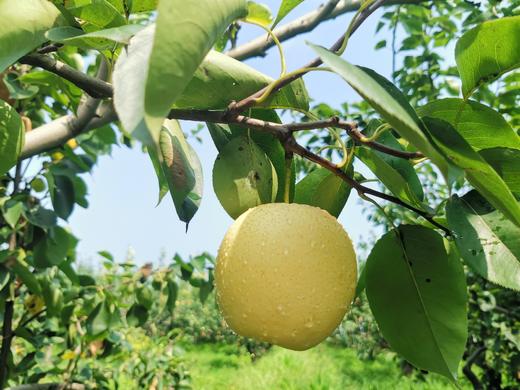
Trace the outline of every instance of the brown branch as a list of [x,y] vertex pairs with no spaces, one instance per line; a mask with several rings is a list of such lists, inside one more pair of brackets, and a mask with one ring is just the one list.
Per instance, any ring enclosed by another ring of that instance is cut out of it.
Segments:
[[113,88],[111,84],[99,78],[93,77],[81,72],[62,62],[55,59],[49,55],[37,54],[30,54],[23,57],[19,60],[20,63],[42,68],[59,76],[71,82],[84,91],[92,97],[98,99],[111,97],[113,94]]
[[364,186],[347,175],[344,171],[328,160],[325,159],[318,155],[311,152],[296,142],[292,136],[287,138],[284,144],[286,149],[295,153],[302,157],[314,162],[327,169],[343,180],[353,188],[358,191],[358,193],[371,195],[391,202],[406,208],[414,212],[422,217],[436,227],[444,231],[447,235],[451,235],[451,231],[434,220],[432,215],[426,212],[404,202],[398,198]]

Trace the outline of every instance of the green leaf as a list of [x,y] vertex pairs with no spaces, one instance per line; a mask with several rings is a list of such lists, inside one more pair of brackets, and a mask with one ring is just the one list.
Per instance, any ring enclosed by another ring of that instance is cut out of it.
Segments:
[[[184,90],[173,104],[178,108],[209,109],[226,109],[231,101],[239,101],[262,89],[275,80],[269,77],[245,64],[217,51],[210,51],[198,68]],[[309,106],[309,98],[303,81],[298,79],[275,93],[258,107],[271,108],[289,108],[307,112]]]
[[296,7],[305,0],[282,0],[282,2],[279,9],[275,20],[271,29],[274,29],[277,24],[282,20]]
[[452,196],[446,206],[446,211],[449,229],[454,232],[455,242],[464,261],[478,274],[486,279],[499,285],[520,291],[520,228],[505,218],[502,213],[495,209],[474,190],[462,197]]
[[9,226],[14,229],[22,213],[24,206],[22,202],[6,202],[3,208],[2,213],[5,220]]
[[301,181],[296,184],[295,190],[294,203],[305,204],[322,208],[337,218],[343,209],[347,201],[351,191],[351,187],[343,180],[325,168],[319,167],[307,175]]
[[469,144],[476,150],[498,147],[504,147],[520,149],[520,138],[514,131],[502,115],[490,107],[471,100],[466,101],[458,98],[449,98],[431,102],[419,108],[417,111],[421,117],[430,117],[440,119],[450,123]]
[[157,205],[159,205],[164,197],[169,191],[168,181],[167,180],[157,153],[152,147],[148,147],[147,150],[148,153],[158,180],[159,194],[158,198]]
[[382,158],[379,154],[368,148],[362,147],[358,147],[356,150],[356,156],[376,175],[392,194],[396,196],[405,202],[414,206],[417,208],[425,210],[425,207],[412,189],[409,182],[395,169]]
[[448,172],[448,164],[430,142],[422,129],[421,122],[417,114],[407,101],[405,96],[390,82],[377,73],[370,69],[352,65],[335,54],[321,47],[314,45],[310,45],[326,65],[330,67],[346,81],[403,137],[432,160],[446,177]]
[[365,262],[360,265],[360,270],[358,279],[356,287],[355,296],[356,298],[360,298],[364,290],[365,292],[366,286],[366,271],[367,267],[366,266],[366,262]]
[[59,226],[49,229],[49,234],[39,241],[34,248],[34,262],[36,267],[41,268],[45,268],[54,265],[58,265],[64,261],[68,253],[71,242],[71,236],[66,230]]
[[382,333],[393,349],[418,368],[438,373],[452,379],[456,378],[458,366],[463,354],[467,337],[467,298],[464,271],[458,257],[443,238],[433,230],[420,226],[400,226],[397,231],[393,230],[383,236],[375,245],[367,261],[366,270],[366,291],[371,309]]
[[250,208],[263,204],[273,202],[276,198],[278,187],[277,174],[271,162],[263,150],[259,148],[251,138],[243,136],[232,139],[222,150],[217,157],[213,169],[213,186],[218,199],[223,207],[230,216],[235,219]]
[[166,288],[167,290],[167,296],[166,309],[171,313],[169,314],[173,314],[175,307],[178,294],[178,285],[173,280],[169,280],[168,279]]
[[138,33],[132,38],[128,47],[121,52],[115,65],[113,76],[114,90],[114,106],[125,131],[131,136],[140,141],[147,146],[155,148],[158,143],[159,132],[151,133],[144,121],[144,104],[145,84],[148,72],[148,60],[151,54],[155,25],[150,25]]
[[42,291],[42,295],[45,303],[46,308],[46,312],[49,317],[58,317],[61,313],[62,308],[64,303],[63,298],[63,294],[59,287],[54,285],[52,280],[47,275],[43,275],[39,280]]
[[132,37],[145,27],[137,24],[132,24],[86,33],[79,29],[72,27],[58,27],[47,31],[46,36],[48,40],[87,49],[106,50],[111,50],[115,48],[116,44],[128,44]]
[[146,322],[148,318],[148,309],[143,306],[138,304],[134,304],[128,311],[126,317],[128,325],[132,327],[139,327],[143,326]]
[[97,253],[105,259],[111,261],[109,262],[114,262],[114,258],[112,254],[110,252],[106,251],[98,251]]
[[146,12],[151,11],[156,9],[157,7],[158,0],[132,0],[131,3],[131,12],[133,13]]
[[459,39],[456,45],[455,54],[457,65],[462,82],[462,90],[464,98],[470,96],[480,85],[495,80],[505,73],[520,67],[520,27],[520,16],[502,18],[497,20],[487,21],[468,31]]
[[163,122],[172,105],[182,93],[192,78],[195,72],[213,45],[230,23],[239,18],[246,16],[247,12],[247,5],[245,0],[201,0],[194,2],[188,2],[181,0],[159,1],[153,48],[149,61],[149,67],[145,90],[145,101],[146,123],[151,130],[160,129]]
[[262,26],[267,27],[272,21],[272,16],[271,11],[268,6],[264,4],[260,4],[253,1],[247,1],[247,15],[244,20],[247,22],[249,22],[262,25]]
[[11,268],[14,272],[28,289],[30,291],[34,294],[39,295],[41,294],[41,288],[39,282],[33,273],[29,269],[28,264],[24,261],[23,257],[20,253],[17,257],[16,261],[12,264]]
[[0,27],[0,72],[2,72],[21,57],[28,53],[39,46],[46,41],[45,33],[48,29],[65,23],[59,11],[52,3],[46,0],[18,0],[15,7],[12,0],[0,0],[0,15],[3,21]]
[[96,281],[92,276],[84,274],[80,274],[79,276],[78,274],[78,283],[81,287],[96,286]]
[[143,286],[141,287],[136,289],[135,294],[136,292],[136,297],[137,303],[138,303],[143,306],[148,310],[152,307],[154,299],[152,290],[148,287],[147,286]]
[[126,24],[126,19],[122,14],[110,1],[104,0],[68,0],[66,3],[66,8],[70,13],[76,17],[92,24],[93,25],[101,28],[106,27],[114,27]]
[[452,163],[465,171],[466,177],[472,186],[476,189],[495,207],[500,210],[510,219],[520,227],[520,207],[506,184],[493,168],[475,151],[471,147],[453,127],[447,122],[437,119],[426,117],[424,121],[430,133],[439,149]]
[[89,315],[86,321],[87,334],[94,337],[97,337],[109,330],[112,324],[113,320],[114,312],[110,308],[107,302],[103,301],[104,302],[99,303]]
[[41,228],[46,229],[56,225],[57,223],[57,217],[54,211],[46,209],[40,206],[35,207],[37,208],[29,209],[24,211],[24,217],[32,224]]
[[24,127],[21,119],[17,112],[8,104],[5,102],[0,100],[0,154],[2,157],[0,160],[0,176],[6,173],[9,169],[15,165],[21,152],[24,140]]
[[512,192],[520,197],[520,150],[501,147],[482,150],[479,153],[487,163],[491,165],[504,181]]
[[0,264],[0,292],[6,286],[10,279],[10,273],[8,269],[4,266]]
[[53,207],[56,214],[61,218],[66,220],[69,217],[73,210],[75,201],[74,183],[69,176],[54,173],[50,171],[45,174],[47,181]]
[[[249,134],[256,145],[262,149],[270,160],[276,172],[278,184],[278,189],[276,197],[276,202],[284,202],[284,197],[285,187],[286,167],[285,150],[279,139],[270,133],[259,131],[252,129],[247,129],[241,126],[231,125],[230,130],[232,134],[232,138],[236,137],[245,136]],[[253,118],[275,123],[281,123],[281,120],[275,110],[256,109],[252,109],[248,115]],[[293,163],[291,174],[289,197],[290,201],[294,198],[295,186],[295,168]]]
[[28,99],[34,97],[38,93],[39,89],[36,85],[30,85],[26,87],[23,86],[18,77],[15,73],[7,73],[3,78],[3,82],[7,88],[9,92],[9,96],[11,99],[18,100]]
[[[375,150],[372,151],[387,164],[396,171],[407,181],[408,185],[418,200],[422,201],[424,198],[424,191],[422,185],[414,168],[410,161]],[[405,149],[390,131],[387,131],[380,134],[377,139],[377,142],[384,145],[400,151],[405,151]],[[373,135],[378,127],[383,123],[378,120],[372,120],[369,124],[365,133],[369,136]]]
[[213,123],[208,122],[206,124],[209,132],[216,147],[219,152],[226,146],[233,137],[230,127],[228,125],[224,125]]
[[192,147],[188,144],[180,127],[177,121],[166,120],[160,134],[160,148],[162,159],[162,166],[177,213],[180,219],[188,224],[191,220],[198,209],[202,198],[203,184],[202,168],[198,157]]

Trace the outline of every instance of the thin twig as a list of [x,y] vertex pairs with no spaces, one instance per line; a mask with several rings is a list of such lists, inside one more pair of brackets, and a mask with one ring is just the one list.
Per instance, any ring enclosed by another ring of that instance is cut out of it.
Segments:
[[[360,27],[365,20],[388,0],[378,0],[361,12],[353,23],[349,36],[352,36],[356,30]],[[261,90],[247,97],[236,103],[230,105],[230,110],[239,113],[251,107],[256,103],[256,99],[263,95],[263,94],[268,87],[266,87]],[[276,87],[271,91],[273,93],[284,87],[294,81],[304,76],[307,72],[303,71],[301,72],[294,72],[293,76],[284,78],[281,82],[277,83]],[[347,37],[345,33],[328,49],[332,52],[336,52],[341,48],[344,41]],[[299,69],[315,68],[323,64],[322,60],[318,57]]]
[[292,136],[286,140],[285,145],[286,149],[291,151],[300,156],[316,163],[332,172],[343,180],[353,188],[362,194],[368,194],[391,202],[406,208],[414,212],[424,218],[434,226],[444,231],[447,235],[451,235],[451,231],[447,228],[434,220],[432,215],[427,212],[417,208],[404,202],[398,198],[364,186],[350,177],[341,169],[336,166],[331,162],[311,152],[296,142]]

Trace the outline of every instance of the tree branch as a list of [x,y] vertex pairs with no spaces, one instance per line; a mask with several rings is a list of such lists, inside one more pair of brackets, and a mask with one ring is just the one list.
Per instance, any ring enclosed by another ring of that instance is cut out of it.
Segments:
[[[282,42],[301,34],[311,31],[323,22],[337,17],[343,14],[357,10],[361,4],[361,0],[330,0],[326,3],[321,5],[316,9],[291,22],[275,28],[272,33]],[[271,35],[265,34],[244,44],[226,52],[229,56],[239,60],[243,60],[259,56],[265,56],[267,50],[275,45]]]
[[42,54],[37,54],[33,53],[22,57],[19,61],[20,63],[42,68],[59,76],[71,82],[84,91],[92,97],[97,99],[111,97],[113,94],[113,86],[100,78],[93,77],[81,72],[62,62],[57,60],[51,56]]
[[[273,31],[274,35],[282,42],[290,39],[301,34],[309,32],[325,21],[331,20],[341,15],[358,10],[362,0],[330,0],[316,9],[286,24],[276,27]],[[230,50],[225,53],[238,60],[242,60],[267,55],[266,51],[275,45],[270,35],[264,34],[244,44]],[[395,0],[387,2],[390,4],[418,3],[425,0]]]

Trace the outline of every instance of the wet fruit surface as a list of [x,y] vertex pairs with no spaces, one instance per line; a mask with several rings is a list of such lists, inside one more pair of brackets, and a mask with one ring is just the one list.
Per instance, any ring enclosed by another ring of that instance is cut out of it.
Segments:
[[251,209],[239,217],[227,232],[219,250],[215,277],[218,303],[226,321],[231,328],[241,335],[265,341],[295,350],[305,350],[324,340],[341,322],[354,296],[356,284],[357,270],[355,255],[350,238],[336,219],[325,211],[311,206],[295,204],[271,203]]

